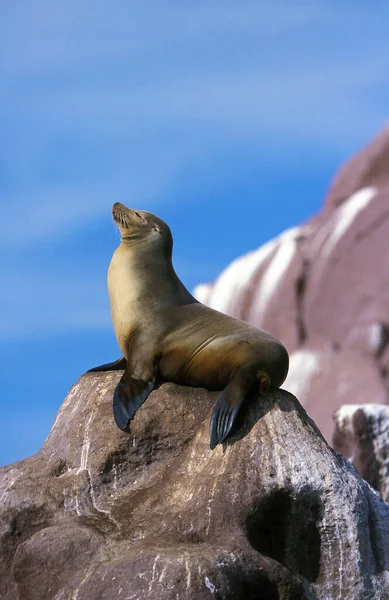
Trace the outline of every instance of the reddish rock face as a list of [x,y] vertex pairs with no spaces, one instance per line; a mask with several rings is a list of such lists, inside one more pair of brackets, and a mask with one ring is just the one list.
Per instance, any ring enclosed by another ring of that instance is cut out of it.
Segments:
[[291,356],[290,375],[283,386],[297,395],[329,441],[333,430],[332,415],[342,403],[388,403],[389,377],[389,253],[389,130],[385,129],[370,145],[343,167],[333,182],[322,212],[307,224],[287,231],[265,245],[232,263],[212,285],[200,286],[195,292],[199,300],[216,309],[245,320],[274,334],[285,344]]
[[325,209],[330,211],[337,207],[357,191],[368,186],[374,186],[381,190],[389,184],[389,129],[387,126],[373,141],[356,156],[346,163],[336,176],[333,181],[325,203]]

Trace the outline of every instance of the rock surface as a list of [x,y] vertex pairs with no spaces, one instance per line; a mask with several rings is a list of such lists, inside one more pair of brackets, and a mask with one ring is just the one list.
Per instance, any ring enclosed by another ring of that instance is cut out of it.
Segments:
[[282,340],[291,355],[290,375],[284,386],[297,396],[329,441],[333,430],[332,415],[339,406],[346,403],[388,403],[389,377],[389,272],[386,261],[389,232],[389,129],[386,129],[366,148],[343,167],[333,182],[322,212],[308,223],[287,231],[258,249],[234,261],[212,285],[200,285],[195,292],[197,298],[210,306],[270,331]]
[[385,501],[389,502],[389,407],[369,404],[367,405],[347,405],[340,408],[334,416],[335,426],[333,437],[333,446],[351,461],[362,477],[378,490]]
[[0,469],[1,508],[0,513],[0,597],[4,600],[152,600],[253,599],[276,600],[375,600],[389,597],[389,508],[343,457],[330,448],[294,397],[279,389],[248,405],[229,444],[209,451],[209,417],[218,393],[166,384],[153,392],[134,418],[129,435],[116,428],[112,416],[112,394],[121,372],[84,375],[72,389],[59,412],[48,438],[38,455]]

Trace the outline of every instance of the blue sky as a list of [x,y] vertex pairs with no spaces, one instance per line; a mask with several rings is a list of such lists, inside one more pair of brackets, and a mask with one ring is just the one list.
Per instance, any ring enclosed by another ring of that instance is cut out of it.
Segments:
[[112,329],[105,280],[110,257],[119,240],[110,216],[111,203],[119,201],[133,207],[155,212],[171,225],[175,241],[174,260],[177,272],[191,290],[197,283],[212,281],[231,260],[317,212],[337,167],[382,128],[388,117],[389,87],[387,73],[389,7],[383,3],[270,1],[244,2],[152,2],[68,0],[64,3],[39,0],[29,5],[18,0],[3,0],[0,21],[0,284],[0,465],[26,457],[39,449],[69,388],[87,368],[120,356]]

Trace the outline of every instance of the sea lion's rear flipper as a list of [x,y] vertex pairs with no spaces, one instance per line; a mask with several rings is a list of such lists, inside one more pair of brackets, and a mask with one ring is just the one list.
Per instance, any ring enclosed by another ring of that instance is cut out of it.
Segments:
[[145,401],[154,387],[154,377],[149,381],[141,381],[133,378],[127,369],[115,389],[113,401],[113,409],[115,421],[120,429],[127,430],[129,423],[134,417],[137,410]]
[[121,357],[121,358],[111,363],[108,363],[88,370],[87,373],[94,372],[112,371],[121,370],[125,370],[127,366],[127,361],[125,357]]
[[213,451],[217,444],[224,442],[228,436],[238,413],[252,386],[248,384],[247,378],[243,378],[238,375],[233,378],[222,392],[217,401],[212,414],[210,424],[210,447]]

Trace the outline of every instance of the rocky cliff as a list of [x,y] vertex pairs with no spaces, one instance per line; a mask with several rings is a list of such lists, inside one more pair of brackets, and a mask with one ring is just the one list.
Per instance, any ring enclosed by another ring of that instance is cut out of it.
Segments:
[[197,298],[210,306],[270,331],[282,340],[291,355],[290,375],[283,386],[296,395],[329,441],[333,430],[332,415],[342,403],[388,403],[389,375],[389,277],[388,258],[389,218],[389,129],[385,129],[370,145],[343,167],[333,182],[321,213],[309,222],[287,231],[272,241],[232,263],[213,284],[199,286],[195,292]]
[[385,501],[389,502],[389,407],[371,404],[363,405],[344,405],[335,414],[335,427],[333,437],[333,444],[335,448],[351,461],[362,477],[368,481],[381,495]]
[[209,417],[218,394],[166,383],[153,392],[136,415],[129,434],[118,430],[112,418],[112,393],[122,373],[103,373],[84,375],[72,389],[61,408],[45,444],[36,456],[0,469],[0,597],[4,600],[199,600],[206,599],[233,600],[300,600],[309,599],[376,600],[389,597],[389,508],[341,455],[330,448],[292,394],[277,389],[247,406],[228,445],[209,450]]

